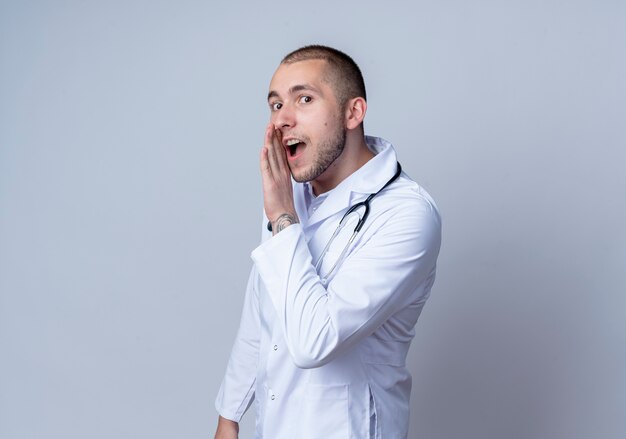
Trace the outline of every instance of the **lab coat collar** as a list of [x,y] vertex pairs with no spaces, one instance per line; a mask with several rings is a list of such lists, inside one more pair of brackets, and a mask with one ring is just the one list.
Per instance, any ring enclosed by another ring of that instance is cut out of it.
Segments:
[[395,151],[391,143],[381,138],[369,136],[365,136],[366,144],[376,155],[359,169],[345,179],[333,189],[327,193],[327,198],[309,218],[306,207],[305,192],[309,190],[305,185],[309,183],[298,184],[294,193],[296,197],[295,203],[297,212],[304,228],[315,224],[338,212],[346,209],[352,204],[363,199],[369,194],[377,192],[395,173],[397,169],[397,159]]

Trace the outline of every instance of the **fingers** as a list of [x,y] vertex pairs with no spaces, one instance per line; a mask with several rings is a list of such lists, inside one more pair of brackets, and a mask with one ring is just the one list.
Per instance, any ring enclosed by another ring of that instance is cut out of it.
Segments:
[[271,163],[270,152],[272,148],[272,133],[273,127],[271,124],[266,127],[264,143],[261,149],[260,154],[260,165],[263,178],[268,178],[272,177],[272,167]]
[[272,144],[273,144],[276,161],[279,171],[284,173],[289,172],[287,162],[286,151],[282,144],[282,133],[279,129],[275,129]]
[[268,127],[269,137],[266,141],[266,148],[268,152],[268,157],[269,163],[273,171],[274,170],[279,170],[279,166],[275,145],[274,139],[275,135],[274,130],[272,126]]
[[265,147],[265,146],[261,148],[260,159],[260,165],[262,176],[271,176],[271,168],[269,163],[268,152],[268,151]]
[[267,150],[267,166],[269,166],[271,172],[284,173],[289,172],[287,162],[286,152],[282,144],[282,134],[279,129],[275,129],[274,125],[270,123],[266,128],[264,150]]

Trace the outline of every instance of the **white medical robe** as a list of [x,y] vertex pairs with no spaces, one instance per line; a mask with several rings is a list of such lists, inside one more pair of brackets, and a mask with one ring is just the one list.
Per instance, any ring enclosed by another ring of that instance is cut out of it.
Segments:
[[[393,146],[382,139],[367,136],[365,141],[377,155],[326,195],[324,201],[314,211],[307,206],[307,185],[294,183],[294,200],[300,223],[288,227],[273,237],[266,231],[261,245],[252,252],[253,266],[247,287],[240,327],[216,402],[216,407],[221,416],[238,422],[254,399],[257,413],[255,439],[290,439],[407,438],[411,376],[404,363],[418,317],[433,285],[441,237],[441,224],[436,205],[426,191],[404,174],[371,201],[370,215],[345,256],[324,285],[315,267],[318,258],[348,208],[381,188],[396,173],[397,161]],[[337,237],[324,257],[320,272],[325,275],[338,258],[354,228],[347,225]]]

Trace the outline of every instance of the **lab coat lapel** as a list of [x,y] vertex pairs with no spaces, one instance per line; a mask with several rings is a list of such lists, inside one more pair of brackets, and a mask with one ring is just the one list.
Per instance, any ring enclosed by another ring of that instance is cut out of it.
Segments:
[[293,188],[294,192],[294,203],[297,215],[300,222],[303,228],[306,229],[309,222],[308,212],[306,204],[305,194],[306,188],[304,184],[300,183],[295,183]]
[[[309,227],[313,226],[320,222],[341,211],[346,209],[349,203],[351,191],[346,187],[341,190],[336,192],[335,190],[331,191],[326,199],[321,204],[317,210],[310,216],[307,226]],[[340,189],[338,187],[334,189]]]

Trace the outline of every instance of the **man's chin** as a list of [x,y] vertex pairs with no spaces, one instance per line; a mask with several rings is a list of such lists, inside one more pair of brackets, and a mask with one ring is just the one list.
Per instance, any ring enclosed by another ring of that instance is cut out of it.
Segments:
[[310,182],[313,178],[309,177],[311,176],[305,173],[306,172],[294,173],[292,171],[292,176],[293,180],[299,183],[301,183]]
[[293,180],[299,183],[304,183],[310,181],[310,180],[305,177],[307,176],[298,175],[300,174],[294,174],[292,171],[292,176]]
[[309,181],[309,179],[307,179],[307,174],[306,170],[302,169],[299,170],[294,166],[290,163],[288,164],[290,171],[291,175],[294,181],[298,182],[299,183],[303,183]]

